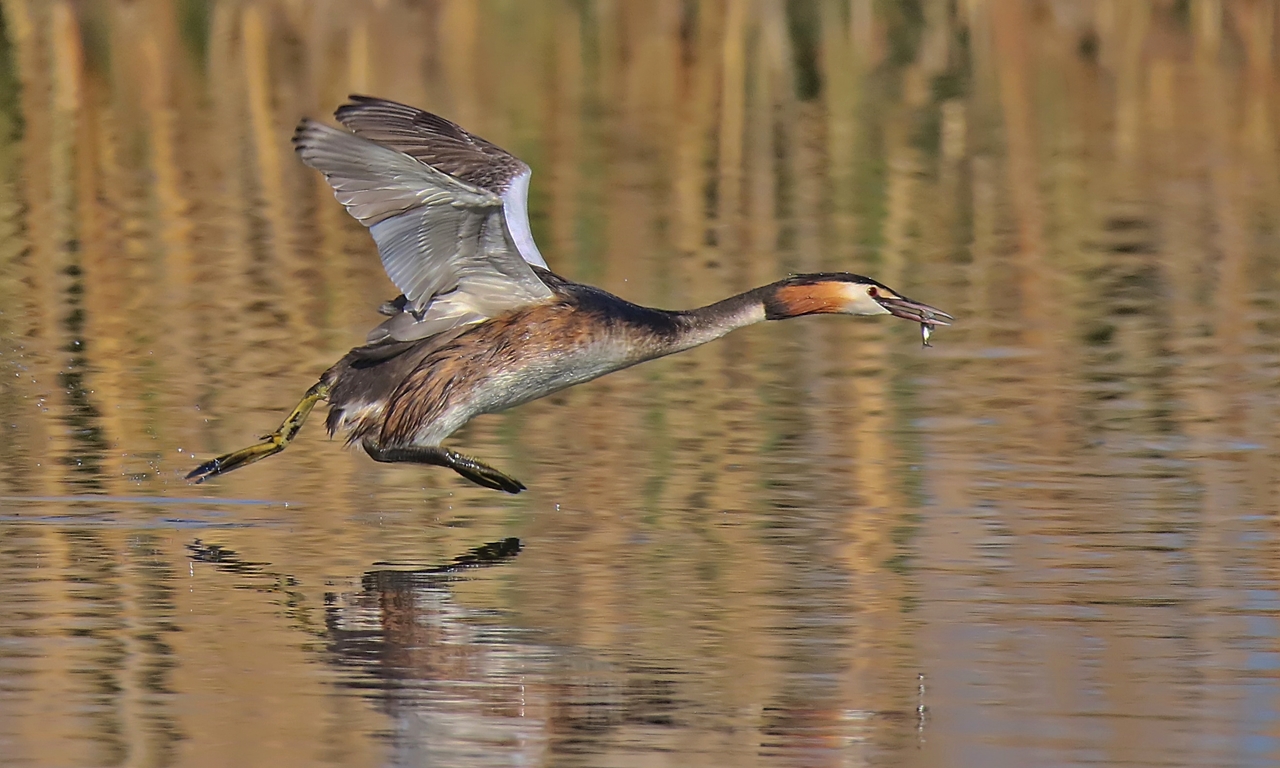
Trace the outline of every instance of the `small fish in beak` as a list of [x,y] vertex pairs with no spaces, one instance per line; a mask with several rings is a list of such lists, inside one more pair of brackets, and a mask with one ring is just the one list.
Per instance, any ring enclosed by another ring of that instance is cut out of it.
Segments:
[[921,331],[922,343],[924,347],[931,347],[930,339],[935,327],[949,325],[954,318],[947,313],[928,305],[898,296],[893,297],[880,295],[875,297],[878,302],[894,316],[917,322],[921,325]]

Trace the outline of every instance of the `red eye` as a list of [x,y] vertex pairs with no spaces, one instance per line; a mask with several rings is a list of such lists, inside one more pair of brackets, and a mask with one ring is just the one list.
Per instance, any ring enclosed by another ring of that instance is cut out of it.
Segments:
[[870,286],[867,290],[868,295],[874,298],[878,297],[879,293],[875,286]]

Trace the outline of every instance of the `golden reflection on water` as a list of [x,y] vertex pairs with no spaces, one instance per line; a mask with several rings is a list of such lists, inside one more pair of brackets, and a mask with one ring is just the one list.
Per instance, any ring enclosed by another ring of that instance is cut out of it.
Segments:
[[[1244,1],[595,2],[5,2],[0,97],[0,748],[14,764],[547,765],[1019,765],[1075,762],[1267,765],[1280,758],[1274,517],[1280,495],[1280,368],[1276,2]],[[959,317],[924,351],[908,323],[822,319],[762,326],[469,425],[455,443],[530,483],[514,499],[466,485],[445,470],[379,466],[308,429],[285,455],[194,489],[180,479],[196,462],[268,431],[324,368],[363,337],[391,292],[368,239],[287,143],[298,117],[326,115],[352,91],[382,95],[437,110],[523,157],[534,167],[533,230],[556,271],[647,304],[694,306],[801,269],[862,271]],[[448,564],[491,552],[513,536],[522,543],[472,569]]]

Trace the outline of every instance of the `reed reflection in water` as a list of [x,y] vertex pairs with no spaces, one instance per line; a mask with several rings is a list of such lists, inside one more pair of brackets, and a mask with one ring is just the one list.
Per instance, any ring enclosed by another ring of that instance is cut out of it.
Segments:
[[[0,52],[0,753],[14,765],[683,765],[1269,765],[1280,761],[1276,539],[1280,475],[1280,259],[1276,2],[1248,1],[585,2],[5,2]],[[765,325],[468,425],[456,447],[510,469],[531,491],[513,498],[469,486],[444,469],[379,466],[308,429],[286,454],[195,489],[180,480],[197,460],[242,445],[269,428],[331,362],[362,339],[391,292],[366,233],[293,156],[287,140],[299,116],[324,117],[351,92],[379,94],[441,112],[533,165],[532,227],[553,269],[643,304],[696,306],[794,271],[862,271],[959,317],[926,351],[908,324],[828,318]],[[492,567],[460,569],[454,558],[469,552]]]

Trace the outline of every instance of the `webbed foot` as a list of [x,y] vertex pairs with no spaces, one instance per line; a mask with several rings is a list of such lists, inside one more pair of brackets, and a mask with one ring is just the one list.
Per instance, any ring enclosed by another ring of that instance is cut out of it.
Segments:
[[260,443],[218,457],[201,464],[186,475],[186,479],[198,484],[209,478],[246,466],[283,450],[288,443],[276,435],[269,435]]
[[186,475],[186,479],[198,484],[209,478],[243,467],[284,450],[304,424],[309,414],[318,402],[327,398],[330,387],[322,382],[313,386],[285,419],[276,431],[262,437],[262,442],[215,458],[200,465]]
[[526,490],[526,486],[518,480],[473,458],[458,453],[442,446],[412,446],[392,448],[383,448],[366,439],[363,445],[367,453],[375,460],[381,462],[410,462],[448,467],[466,479],[480,486],[513,494]]

